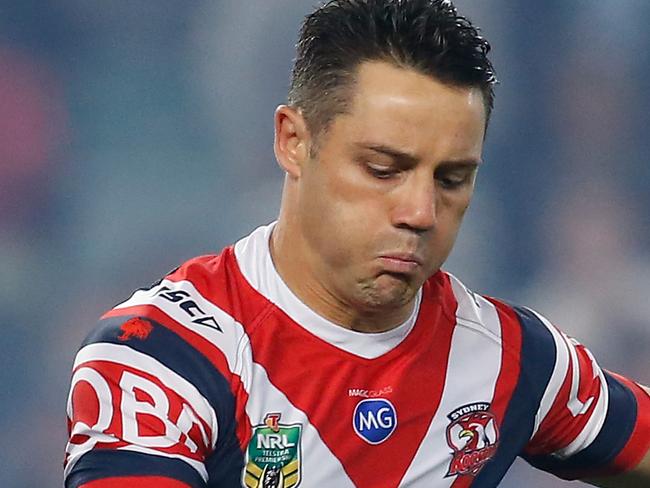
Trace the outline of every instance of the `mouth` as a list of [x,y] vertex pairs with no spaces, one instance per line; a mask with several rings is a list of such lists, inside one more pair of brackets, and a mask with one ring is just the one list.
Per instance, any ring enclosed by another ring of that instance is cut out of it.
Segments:
[[412,253],[387,253],[378,257],[385,271],[390,273],[405,274],[410,274],[418,270],[423,265],[421,258]]

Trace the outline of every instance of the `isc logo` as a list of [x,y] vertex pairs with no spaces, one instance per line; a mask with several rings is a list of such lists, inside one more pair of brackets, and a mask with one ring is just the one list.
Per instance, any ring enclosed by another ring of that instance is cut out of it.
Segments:
[[397,417],[395,408],[387,399],[366,399],[359,402],[355,409],[353,417],[353,426],[355,431],[362,439],[371,444],[379,444],[385,441],[394,431],[397,425]]

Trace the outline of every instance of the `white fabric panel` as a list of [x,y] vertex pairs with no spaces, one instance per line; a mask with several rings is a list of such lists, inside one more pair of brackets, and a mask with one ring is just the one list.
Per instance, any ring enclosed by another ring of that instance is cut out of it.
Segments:
[[[470,292],[454,277],[450,276],[453,290],[458,304],[456,316],[457,323],[453,333],[447,371],[441,401],[437,412],[402,482],[404,486],[411,488],[430,488],[434,481],[437,488],[449,486],[454,482],[455,477],[445,478],[451,459],[451,450],[446,441],[446,429],[450,422],[446,415],[459,407],[474,402],[492,402],[495,386],[501,367],[501,326],[495,307],[485,299]],[[440,459],[430,459],[438,455]]]

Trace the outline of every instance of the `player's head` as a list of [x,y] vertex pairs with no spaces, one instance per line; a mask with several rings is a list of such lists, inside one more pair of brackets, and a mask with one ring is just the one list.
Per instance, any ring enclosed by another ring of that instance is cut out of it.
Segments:
[[300,32],[289,94],[289,104],[301,110],[313,135],[318,136],[335,116],[346,111],[349,107],[359,66],[367,61],[383,61],[428,75],[450,84],[465,87],[479,87],[483,94],[487,121],[493,108],[495,76],[492,65],[486,54],[491,50],[488,42],[479,35],[476,28],[464,17],[460,16],[449,0],[331,0],[307,17]]
[[435,0],[332,0],[307,18],[300,40],[289,104],[277,108],[275,150],[278,161],[287,174],[277,235],[283,232],[290,234],[292,259],[303,284],[309,281],[308,273],[325,289],[318,291],[356,310],[388,312],[406,307],[424,281],[442,265],[452,248],[461,221],[471,199],[493,96],[494,74],[486,56],[488,45],[466,19],[459,17],[451,3]]

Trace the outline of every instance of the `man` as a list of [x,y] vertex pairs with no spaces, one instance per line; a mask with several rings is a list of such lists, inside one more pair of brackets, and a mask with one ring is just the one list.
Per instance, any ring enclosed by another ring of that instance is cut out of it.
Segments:
[[496,487],[518,454],[538,467],[569,479],[588,478],[599,486],[649,486],[650,396],[635,382],[601,370],[589,352],[532,311],[474,294],[441,268],[450,251],[472,195],[493,99],[494,74],[487,56],[489,46],[449,2],[438,0],[332,0],[308,17],[302,29],[288,105],[276,109],[275,155],[286,176],[278,222],[261,228],[218,255],[195,258],[107,313],[76,356],[69,403],[70,439],[66,452],[66,485],[70,487],[294,487]]

